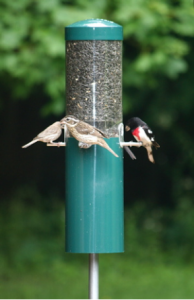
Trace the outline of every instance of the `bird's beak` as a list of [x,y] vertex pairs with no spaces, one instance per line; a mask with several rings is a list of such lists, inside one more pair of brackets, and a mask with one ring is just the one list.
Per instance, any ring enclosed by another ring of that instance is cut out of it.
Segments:
[[64,128],[66,124],[63,120],[63,118],[60,122],[62,128]]
[[68,127],[73,127],[77,126],[77,123],[73,124],[68,123],[64,120],[63,119],[59,122],[62,124],[60,125],[64,127],[66,125]]
[[127,124],[125,127],[126,132],[127,131],[131,130],[130,129],[130,128]]

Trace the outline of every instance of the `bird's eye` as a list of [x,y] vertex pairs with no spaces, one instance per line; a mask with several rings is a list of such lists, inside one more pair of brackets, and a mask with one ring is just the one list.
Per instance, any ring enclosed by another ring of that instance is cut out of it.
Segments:
[[70,119],[71,118],[66,118],[66,121],[69,121]]

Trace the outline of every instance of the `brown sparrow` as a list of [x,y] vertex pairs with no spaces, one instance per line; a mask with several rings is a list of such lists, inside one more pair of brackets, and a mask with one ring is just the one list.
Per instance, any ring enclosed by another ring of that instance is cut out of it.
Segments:
[[44,142],[49,144],[47,145],[53,144],[51,145],[56,144],[56,146],[59,146],[65,143],[53,143],[53,141],[60,137],[60,136],[62,132],[62,126],[60,122],[58,121],[48,127],[43,131],[36,136],[32,141],[27,144],[23,146],[22,147],[22,148],[26,148],[31,145],[39,141]]
[[88,148],[92,145],[97,144],[111,152],[114,156],[118,157],[118,156],[108,145],[104,140],[103,138],[108,138],[102,131],[92,126],[85,122],[81,121],[77,118],[72,115],[67,115],[67,116],[63,118],[60,122],[62,123],[60,124],[66,125],[71,135],[80,142],[83,146],[83,148]]

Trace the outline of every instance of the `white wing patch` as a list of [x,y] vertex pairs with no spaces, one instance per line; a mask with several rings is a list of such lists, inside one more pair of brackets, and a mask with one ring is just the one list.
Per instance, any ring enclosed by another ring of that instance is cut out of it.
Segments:
[[152,130],[148,129],[148,133],[151,134],[153,133]]

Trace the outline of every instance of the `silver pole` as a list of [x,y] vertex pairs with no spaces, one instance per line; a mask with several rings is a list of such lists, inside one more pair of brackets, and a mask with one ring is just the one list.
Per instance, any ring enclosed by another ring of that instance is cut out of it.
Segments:
[[99,273],[98,258],[98,254],[94,253],[90,254],[89,255],[89,299],[99,299]]

